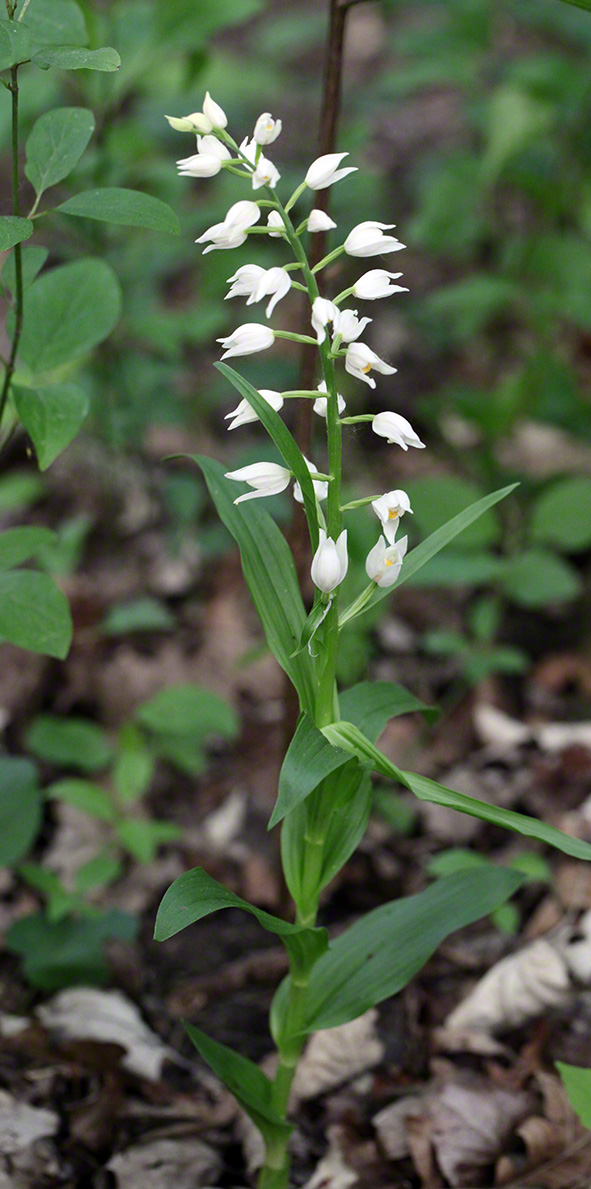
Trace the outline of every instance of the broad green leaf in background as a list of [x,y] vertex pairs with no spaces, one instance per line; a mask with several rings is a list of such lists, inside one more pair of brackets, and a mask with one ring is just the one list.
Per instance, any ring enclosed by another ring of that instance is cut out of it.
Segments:
[[89,69],[105,72],[111,72],[119,69],[121,62],[120,56],[115,49],[108,47],[92,50],[65,45],[40,50],[33,54],[32,60],[35,65],[44,70],[53,67],[65,70]]
[[318,516],[315,493],[309,471],[298,445],[279,414],[262,398],[257,390],[237,372],[226,364],[219,362],[214,365],[225,377],[239,393],[242,398],[247,400],[257,415],[282,456],[286,466],[293,474],[300,485],[307,517],[310,528],[312,551],[316,551],[318,544]]
[[192,683],[187,683],[164,688],[138,707],[135,712],[135,719],[143,726],[157,734],[174,735],[188,735],[201,741],[207,736],[218,734],[230,738],[238,735],[239,723],[236,713],[226,700],[205,687]]
[[47,919],[51,923],[61,920],[79,905],[79,897],[77,893],[69,891],[62,883],[58,875],[40,864],[28,862],[20,865],[18,873],[30,886],[40,893],[47,903]]
[[[48,249],[40,246],[28,245],[21,249],[22,265],[22,276],[23,290],[27,289],[33,281],[43,266],[48,256]],[[16,289],[16,283],[14,253],[11,253],[6,260],[2,269],[2,282],[14,296]]]
[[154,773],[155,758],[146,745],[142,732],[132,723],[126,723],[119,733],[117,743],[117,750],[112,777],[119,801],[126,805],[135,801],[145,793],[149,787]]
[[302,713],[295,732],[288,749],[280,772],[277,801],[267,828],[271,829],[280,822],[288,813],[309,796],[325,777],[349,761],[349,753],[338,749],[329,743],[307,713]]
[[36,767],[30,760],[20,757],[0,756],[0,866],[11,865],[21,859],[27,852],[35,840],[41,824],[42,797],[39,787]]
[[116,834],[123,845],[138,862],[147,863],[151,862],[160,846],[170,842],[178,840],[182,833],[181,829],[176,823],[152,820],[127,819],[119,822],[116,828]]
[[566,1091],[567,1096],[574,1110],[584,1127],[591,1130],[591,1069],[571,1065],[557,1060],[556,1064]]
[[29,60],[36,41],[31,35],[30,25],[4,19],[0,22],[0,71],[6,70],[14,65]]
[[32,557],[45,548],[53,544],[56,534],[50,529],[40,526],[24,526],[5,530],[0,535],[0,570],[11,569]]
[[85,191],[70,198],[55,209],[63,213],[121,225],[149,228],[159,232],[180,234],[180,227],[177,216],[169,205],[156,197],[131,189],[112,187]]
[[82,155],[94,130],[95,124],[93,113],[85,108],[66,107],[54,109],[43,114],[35,123],[26,143],[26,158],[25,173],[38,195],[65,178],[75,166]]
[[112,759],[113,749],[107,736],[101,727],[91,721],[73,716],[69,718],[50,715],[38,715],[32,722],[28,729],[25,740],[28,749],[42,760],[63,767],[70,767],[84,771],[95,771],[105,768]]
[[27,570],[0,571],[0,638],[31,651],[63,659],[67,655],[72,635],[72,621],[68,603],[63,593],[47,575]]
[[25,307],[23,330],[18,355],[37,374],[57,367],[89,351],[108,336],[119,318],[121,303],[120,287],[113,270],[104,261],[88,258],[54,268],[38,277],[30,287]]
[[561,603],[577,598],[582,592],[582,583],[578,573],[571,565],[551,551],[540,548],[525,550],[508,562],[502,579],[503,589],[506,595],[519,605],[530,608],[540,608],[554,602]]
[[129,914],[114,909],[101,915],[82,919],[65,918],[58,922],[49,922],[44,912],[19,919],[9,930],[6,939],[6,948],[22,957],[25,974],[32,985],[47,991],[54,991],[70,985],[100,985],[107,981],[109,973],[103,950],[105,942],[113,937],[128,942],[137,934],[137,923]]
[[27,239],[32,235],[34,228],[33,222],[29,219],[9,215],[0,217],[0,251],[4,251]]
[[544,490],[534,503],[530,526],[530,537],[532,541],[552,544],[561,552],[575,552],[586,549],[591,545],[591,478],[586,476],[575,476],[559,480]]
[[18,416],[33,442],[40,470],[45,471],[60,453],[69,445],[78,432],[88,412],[89,403],[87,394],[75,385],[63,383],[46,387],[25,388],[13,386],[12,393]]
[[101,624],[102,631],[108,635],[121,635],[133,632],[160,631],[168,631],[174,628],[176,621],[174,616],[169,610],[165,603],[150,596],[146,596],[127,602],[114,604],[110,607]]
[[81,866],[76,873],[75,880],[75,888],[77,893],[84,894],[94,888],[110,884],[119,876],[122,870],[122,861],[107,847]]
[[[422,539],[483,498],[483,494],[476,484],[454,476],[433,476],[408,481],[406,488],[410,497],[413,514],[412,526],[417,529]],[[495,513],[488,509],[456,536],[456,546],[461,549],[482,548],[498,543],[501,535],[501,525]]]
[[562,1],[571,5],[591,12],[591,0],[564,0]]
[[193,923],[212,913],[224,908],[240,908],[253,915],[266,930],[281,937],[296,964],[305,954],[307,958],[323,953],[328,943],[327,930],[320,928],[306,928],[289,923],[262,910],[244,900],[230,891],[200,868],[195,868],[179,876],[165,893],[157,913],[154,936],[157,941],[165,941]]
[[215,1041],[191,1024],[185,1023],[185,1028],[189,1037],[203,1059],[222,1082],[231,1092],[255,1124],[268,1143],[281,1135],[289,1134],[291,1127],[280,1118],[272,1104],[272,1084],[264,1072],[252,1061],[230,1048]]
[[[462,871],[437,881],[421,893],[390,902],[370,912],[330,943],[328,951],[317,962],[311,974],[307,1002],[306,1031],[316,1031],[347,1023],[405,987],[448,935],[490,913],[513,894],[524,880],[521,873],[488,865],[486,869]],[[279,990],[276,1000],[286,997],[286,980]],[[273,1015],[278,1011],[276,1001],[273,1007]]]
[[432,558],[416,573],[409,580],[413,586],[422,587],[449,586],[488,586],[502,577],[506,564],[505,558],[495,554],[482,551],[471,550],[461,553],[449,549]]
[[484,176],[490,181],[511,157],[524,151],[530,143],[549,130],[555,118],[555,108],[547,102],[509,83],[501,85],[494,90],[490,99],[488,114],[488,143],[482,161]]
[[291,550],[271,516],[253,500],[246,507],[234,504],[236,483],[224,479],[224,469],[219,463],[202,456],[192,456],[202,471],[219,515],[239,546],[244,576],[263,627],[271,651],[294,685],[299,695],[301,707],[313,713],[315,703],[314,664],[306,651],[292,658],[292,653],[298,644],[306,617]]
[[[88,39],[83,14],[75,0],[32,0],[26,12],[26,24],[37,46],[45,45],[72,46],[86,45]],[[20,0],[17,9],[17,18],[21,14],[25,0]]]
[[529,816],[486,803],[447,788],[426,777],[399,769],[351,723],[339,722],[323,728],[323,732],[333,745],[348,750],[375,771],[404,785],[419,799],[448,807],[544,842],[567,854],[587,861],[591,861],[591,845]]
[[86,780],[72,778],[58,781],[53,783],[46,788],[45,795],[48,799],[62,801],[84,811],[91,816],[106,822],[113,822],[116,816],[115,810],[111,799],[106,791],[98,785]]

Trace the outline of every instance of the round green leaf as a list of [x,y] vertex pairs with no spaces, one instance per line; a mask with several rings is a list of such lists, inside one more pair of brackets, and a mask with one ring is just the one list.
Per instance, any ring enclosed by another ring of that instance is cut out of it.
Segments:
[[531,539],[536,542],[551,543],[558,549],[565,552],[582,550],[591,546],[591,477],[579,476],[560,480],[544,491],[534,505],[530,528]]
[[568,601],[579,596],[581,592],[581,581],[577,572],[574,568],[549,550],[533,549],[525,551],[508,563],[503,579],[503,587],[506,595],[519,605],[530,608],[540,608],[552,603]]
[[24,322],[19,354],[34,372],[40,373],[57,367],[89,351],[110,334],[119,317],[121,302],[120,288],[113,270],[105,263],[99,260],[88,258],[46,271],[31,285],[25,305]]
[[0,866],[12,864],[20,860],[34,842],[40,827],[42,798],[38,785],[35,765],[25,758],[2,756],[0,760]]
[[72,634],[72,621],[67,601],[62,592],[46,574],[25,570],[0,571],[0,637],[9,642],[34,652],[64,659],[68,651]]
[[12,66],[29,59],[32,51],[32,42],[28,22],[26,26],[19,22],[4,19],[0,21],[0,71],[8,69]]
[[65,178],[75,166],[82,155],[94,130],[95,124],[93,113],[83,108],[65,108],[53,109],[43,114],[35,123],[26,143],[26,158],[25,173],[38,195]]
[[88,412],[89,403],[86,393],[73,384],[59,384],[49,387],[27,388],[13,387],[13,397],[19,418],[33,441],[40,470],[45,471],[55,459],[70,443],[76,435]]
[[[483,496],[482,491],[474,484],[465,480],[451,476],[431,477],[407,482],[406,489],[410,497],[414,516],[413,523],[418,529],[422,539],[439,528]],[[489,509],[457,536],[454,544],[461,548],[481,548],[489,546],[497,542],[501,534],[501,526],[495,513]]]
[[179,234],[180,228],[177,216],[168,204],[159,199],[141,192],[125,188],[107,187],[83,192],[72,197],[60,205],[57,209],[70,215],[123,225],[148,228],[158,231]]
[[0,219],[0,251],[8,250],[16,244],[28,239],[32,234],[35,227],[30,219],[13,216],[2,216]]
[[64,767],[70,767],[86,771],[98,770],[107,766],[112,757],[112,747],[104,731],[97,725],[90,721],[79,718],[63,718],[51,715],[40,715],[34,719],[26,734],[26,745],[31,752],[47,762]]

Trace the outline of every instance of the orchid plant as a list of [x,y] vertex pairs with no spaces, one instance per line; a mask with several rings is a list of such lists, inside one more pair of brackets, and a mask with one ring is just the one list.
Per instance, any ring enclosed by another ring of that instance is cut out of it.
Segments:
[[[278,935],[288,951],[290,970],[274,997],[269,1025],[278,1053],[273,1079],[250,1061],[187,1023],[188,1034],[204,1059],[233,1092],[263,1135],[266,1153],[258,1189],[285,1189],[289,1181],[290,1090],[300,1053],[311,1032],[347,1023],[406,985],[446,935],[495,909],[519,887],[523,874],[489,864],[443,877],[419,894],[381,906],[333,940],[316,924],[321,893],[351,856],[366,828],[372,803],[371,770],[400,783],[419,798],[443,804],[534,837],[581,858],[591,859],[591,846],[531,818],[478,801],[396,766],[375,744],[390,717],[414,711],[430,712],[411,694],[396,684],[363,682],[344,692],[337,690],[336,672],[340,632],[416,570],[512,488],[507,488],[481,499],[407,554],[407,538],[397,536],[402,518],[413,513],[408,495],[400,488],[342,504],[343,437],[350,425],[367,421],[374,433],[403,450],[425,448],[413,426],[396,410],[346,416],[338,380],[339,368],[375,389],[374,373],[391,377],[397,370],[360,339],[372,319],[347,306],[348,298],[374,302],[405,291],[398,273],[374,267],[333,298],[319,291],[324,270],[343,254],[359,259],[390,256],[405,247],[392,233],[394,224],[363,220],[313,268],[304,246],[307,236],[338,228],[319,208],[293,219],[296,203],[345,179],[356,167],[343,165],[347,152],[329,153],[314,160],[301,183],[284,204],[278,196],[279,170],[264,154],[281,133],[281,121],[263,112],[250,139],[233,140],[224,110],[206,93],[202,111],[180,118],[167,117],[173,129],[197,135],[197,153],[178,161],[181,175],[203,179],[227,169],[251,187],[251,197],[238,199],[223,220],[198,236],[205,253],[239,247],[255,234],[272,237],[290,258],[274,268],[245,264],[230,277],[227,299],[245,298],[247,307],[265,300],[267,321],[292,288],[308,294],[311,335],[247,321],[219,341],[224,351],[218,367],[242,399],[226,417],[229,431],[258,420],[278,449],[284,464],[265,460],[227,472],[210,458],[196,457],[220,515],[240,547],[243,570],[272,652],[296,688],[301,713],[281,771],[270,828],[282,822],[281,853],[286,882],[295,903],[294,923],[271,915],[230,892],[199,867],[180,876],[165,894],[156,921],[156,938],[163,941],[211,912],[233,905],[255,915],[262,927]],[[223,361],[270,349],[278,338],[314,345],[318,351],[318,387],[312,390],[258,390]],[[271,517],[255,500],[286,490],[293,482],[293,497],[303,505],[310,537],[314,601],[307,614],[289,546]],[[369,582],[348,607],[340,608],[339,592],[348,568],[346,514],[360,505],[368,505],[377,519],[377,539],[365,562]],[[326,465],[322,470],[304,456],[282,418],[288,400],[311,400],[326,437]]]

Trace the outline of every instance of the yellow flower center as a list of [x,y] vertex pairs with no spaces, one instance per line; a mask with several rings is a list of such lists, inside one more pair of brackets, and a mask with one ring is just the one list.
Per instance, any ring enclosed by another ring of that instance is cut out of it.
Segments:
[[392,559],[384,558],[385,564],[386,566],[390,567],[394,565],[395,564],[393,560]]
[[388,520],[395,520],[397,519],[399,514],[397,510],[392,509],[388,509]]
[[369,363],[361,369],[364,374],[368,374],[371,369],[371,363]]

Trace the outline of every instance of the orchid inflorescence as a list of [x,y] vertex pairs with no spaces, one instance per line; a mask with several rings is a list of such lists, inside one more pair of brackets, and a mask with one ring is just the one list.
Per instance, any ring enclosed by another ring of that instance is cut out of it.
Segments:
[[[304,180],[283,207],[275,192],[281,174],[262,151],[281,134],[281,121],[264,112],[256,121],[252,138],[237,144],[227,132],[227,115],[207,92],[202,111],[181,118],[167,117],[173,129],[196,133],[198,153],[178,161],[179,172],[186,177],[212,177],[225,169],[251,181],[253,192],[263,189],[269,197],[237,200],[222,221],[207,229],[195,242],[206,245],[203,253],[240,247],[254,231],[285,240],[294,250],[295,262],[266,269],[253,263],[240,266],[228,280],[230,287],[225,299],[245,298],[247,307],[266,300],[265,316],[269,320],[279,302],[294,288],[307,291],[311,302],[311,323],[315,338],[271,328],[263,323],[247,322],[218,340],[223,348],[222,360],[253,354],[270,348],[277,337],[318,344],[324,377],[314,392],[258,390],[258,395],[277,413],[289,397],[314,398],[313,410],[327,422],[329,476],[322,476],[308,459],[304,459],[312,478],[319,522],[318,541],[311,568],[311,578],[326,603],[343,581],[348,568],[347,531],[343,528],[340,501],[340,426],[369,420],[375,433],[405,450],[424,446],[407,419],[392,410],[372,415],[342,417],[346,402],[336,390],[335,363],[342,359],[347,372],[372,388],[377,387],[371,371],[391,376],[396,370],[359,339],[372,319],[342,305],[349,296],[370,302],[409,290],[396,283],[403,274],[376,267],[364,273],[353,285],[331,300],[318,293],[317,275],[342,253],[361,259],[393,253],[405,247],[391,232],[395,226],[368,219],[352,228],[341,245],[333,250],[312,271],[301,243],[301,234],[335,231],[337,224],[321,210],[314,209],[296,228],[289,213],[306,190],[319,192],[356,171],[354,166],[341,166],[348,152],[325,154],[311,163]],[[398,577],[407,548],[407,539],[395,540],[402,515],[412,511],[407,493],[396,490],[355,503],[370,503],[384,531],[365,560],[371,588],[392,586]],[[237,497],[235,504],[285,491],[294,477],[289,468],[270,462],[259,462],[226,473],[228,479],[244,482],[253,489]],[[260,419],[246,397],[226,417],[230,430]],[[295,499],[304,502],[299,482],[294,483]],[[265,208],[269,208],[265,227],[257,226]],[[328,500],[326,520],[319,504]],[[299,269],[304,285],[291,276]]]

